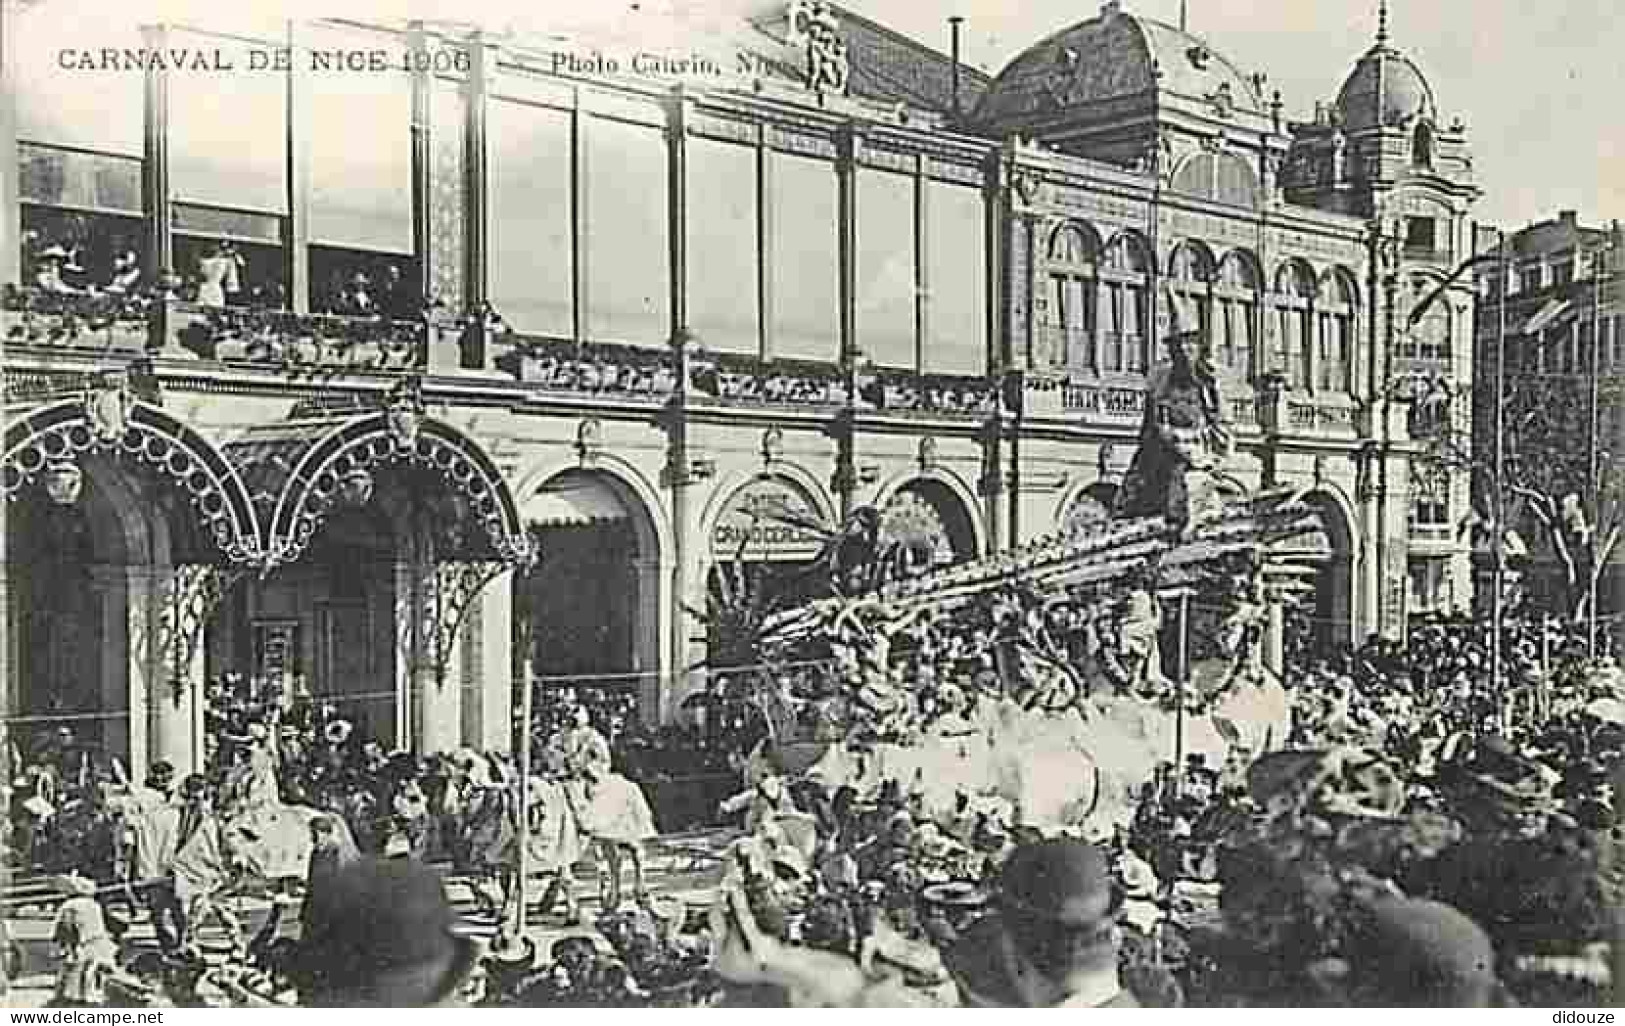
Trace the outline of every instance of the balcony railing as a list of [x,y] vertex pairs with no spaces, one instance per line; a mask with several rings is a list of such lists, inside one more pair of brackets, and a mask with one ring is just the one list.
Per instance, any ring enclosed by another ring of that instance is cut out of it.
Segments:
[[0,338],[7,347],[35,347],[69,351],[143,353],[153,346],[152,323],[157,300],[145,292],[65,292],[8,284],[0,290]]
[[860,398],[866,404],[888,413],[951,418],[982,418],[997,411],[998,391],[986,378],[952,375],[918,374],[888,370],[880,372],[868,386],[860,389]]
[[203,307],[184,303],[169,304],[170,329],[183,346],[205,359],[270,366],[291,370],[409,371],[426,365],[429,330],[426,321],[404,321],[319,314],[307,315],[278,310]]
[[676,378],[670,350],[606,344],[580,344],[565,340],[525,339],[497,360],[498,367],[510,372],[519,380],[549,391],[631,399],[665,400],[676,388]]
[[1062,410],[1069,415],[1078,414],[1090,419],[1121,422],[1138,422],[1144,415],[1144,391],[1142,387],[1070,382],[1062,388]]
[[1324,397],[1287,393],[1279,397],[1285,406],[1284,434],[1353,437],[1357,432],[1355,406],[1347,397],[1333,396]]

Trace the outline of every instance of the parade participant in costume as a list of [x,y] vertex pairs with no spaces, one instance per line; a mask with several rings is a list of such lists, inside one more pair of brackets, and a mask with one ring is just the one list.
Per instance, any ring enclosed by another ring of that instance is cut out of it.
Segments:
[[543,774],[531,778],[529,791],[530,807],[527,818],[531,860],[530,871],[551,877],[541,903],[540,915],[548,915],[561,897],[564,901],[566,924],[572,926],[580,925],[581,915],[574,889],[573,867],[583,853],[583,843],[575,809],[572,805],[568,789],[567,762],[561,746],[550,743],[543,752]]
[[784,777],[775,774],[763,775],[754,788],[736,794],[722,802],[719,809],[720,814],[724,819],[737,816],[741,811],[745,812],[744,828],[747,832],[754,833],[765,823],[775,820],[780,816],[799,812],[785,785]]
[[316,921],[332,901],[331,888],[341,870],[360,859],[361,855],[341,818],[330,815],[318,815],[310,820],[312,847],[301,920],[306,933],[314,931]]
[[69,875],[61,883],[70,896],[59,906],[53,932],[60,959],[55,1001],[62,1004],[100,1004],[104,999],[103,983],[107,975],[116,969],[117,949],[108,932],[94,882],[77,875]]
[[142,890],[142,896],[149,913],[160,948],[167,954],[178,950],[185,931],[184,910],[177,896],[173,865],[180,837],[181,811],[172,798],[174,768],[169,762],[159,761],[151,767],[144,787],[136,793],[129,817],[135,843],[135,878]]
[[488,913],[499,914],[507,903],[513,848],[518,840],[517,810],[508,789],[508,783],[500,767],[488,758],[465,752],[466,777],[463,789],[461,806],[465,851],[465,866],[472,878],[474,894]]
[[210,799],[208,783],[202,776],[194,774],[186,777],[181,790],[182,805],[177,852],[173,863],[177,896],[183,907],[186,933],[182,943],[190,942],[211,913],[222,922],[234,947],[241,946],[241,926],[222,898],[234,879],[222,825]]
[[634,895],[641,903],[645,898],[641,843],[656,834],[652,813],[639,786],[612,770],[610,749],[607,739],[592,726],[590,716],[584,707],[576,707],[573,726],[565,738],[565,748],[575,785],[571,792],[582,831],[596,846],[597,852],[606,860],[607,892],[601,897],[606,911],[616,909],[621,901],[621,856],[628,856],[632,864]]

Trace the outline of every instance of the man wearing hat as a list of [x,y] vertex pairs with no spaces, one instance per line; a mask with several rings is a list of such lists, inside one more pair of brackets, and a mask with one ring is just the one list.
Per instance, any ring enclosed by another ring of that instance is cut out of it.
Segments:
[[415,860],[363,858],[342,868],[332,879],[324,909],[314,918],[313,929],[302,940],[298,959],[302,1004],[318,1007],[448,1007],[459,1003],[461,987],[478,962],[478,944],[455,931],[455,919],[438,873]]
[[[1121,901],[1104,854],[1096,846],[1065,837],[1018,846],[1002,869],[992,912],[976,922],[944,956],[962,1004],[969,1007],[1134,1008],[1140,1005],[1123,987],[1118,976],[1119,929],[1116,920]],[[712,914],[712,933],[718,940],[714,969],[724,978],[739,984],[764,984],[784,989],[796,1005],[830,1007],[908,1007],[934,1003],[893,979],[872,980],[856,963],[837,954],[794,947],[776,941],[756,924],[743,890],[727,887]]]

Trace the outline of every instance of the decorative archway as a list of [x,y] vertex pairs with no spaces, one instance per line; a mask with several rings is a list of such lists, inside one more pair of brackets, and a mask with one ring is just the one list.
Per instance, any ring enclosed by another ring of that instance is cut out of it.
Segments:
[[347,487],[369,488],[372,468],[393,464],[417,466],[436,473],[462,508],[482,529],[486,546],[483,554],[501,563],[519,564],[531,557],[513,493],[497,467],[479,445],[452,425],[425,415],[421,400],[410,387],[397,393],[386,410],[348,417],[290,421],[256,428],[225,446],[227,456],[252,485],[254,502],[264,513],[267,558],[276,564],[297,560]]
[[1314,602],[1302,611],[1309,624],[1299,626],[1296,638],[1289,638],[1289,647],[1293,642],[1324,647],[1354,640],[1354,590],[1353,559],[1355,544],[1352,507],[1331,483],[1323,483],[1307,494],[1303,501],[1317,512],[1322,525],[1319,531],[1296,538],[1271,554],[1282,561],[1300,567],[1314,582]]
[[658,512],[625,476],[595,461],[592,465],[563,467],[522,491],[521,513],[528,530],[537,539],[538,561],[532,572],[516,582],[515,636],[524,647],[534,646],[535,672],[540,676],[627,674],[627,681],[636,684],[649,712],[658,712],[658,674],[661,666],[662,570],[667,555],[662,551]]
[[102,454],[146,465],[178,487],[187,496],[200,528],[231,565],[260,566],[268,558],[258,517],[242,477],[220,451],[199,433],[157,406],[137,399],[125,384],[104,382],[86,390],[81,397],[59,399],[26,411],[7,422],[0,465],[0,491],[9,502],[36,479],[57,477],[52,487],[73,487],[66,482],[82,455]]
[[[491,688],[492,661],[458,646],[483,629],[471,614],[488,608],[482,596],[490,583],[534,558],[511,488],[484,449],[458,428],[426,414],[416,381],[409,379],[392,392],[383,408],[326,410],[248,429],[222,448],[247,485],[265,535],[266,569],[281,571],[248,589],[240,633],[230,648],[237,661],[251,655],[260,670],[261,634],[284,625],[293,635],[277,643],[302,653],[300,672],[313,671],[313,691],[366,718],[377,739],[431,751],[454,746],[470,733],[486,737],[490,713],[470,714],[472,705],[491,705],[484,693],[494,690],[506,704],[510,687],[505,657],[496,661],[501,680]],[[448,685],[457,675],[467,676],[461,688]]]

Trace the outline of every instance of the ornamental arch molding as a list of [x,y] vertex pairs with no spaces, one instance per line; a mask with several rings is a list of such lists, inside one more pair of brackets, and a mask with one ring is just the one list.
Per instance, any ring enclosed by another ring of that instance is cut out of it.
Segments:
[[388,410],[350,417],[292,421],[255,428],[226,445],[225,452],[247,483],[265,529],[267,561],[276,565],[299,559],[339,499],[345,477],[388,467],[415,467],[434,473],[480,530],[487,546],[478,556],[504,563],[527,563],[531,558],[531,547],[522,526],[515,497],[498,467],[476,441],[449,424],[396,406]]
[[571,471],[603,476],[613,481],[620,501],[642,515],[631,518],[642,558],[657,560],[662,567],[670,567],[675,561],[676,546],[669,514],[657,489],[635,464],[616,454],[606,451],[598,454],[589,467],[584,467],[578,456],[562,457],[527,468],[513,492],[520,502],[521,517],[529,500],[550,482]]
[[83,396],[52,401],[7,417],[0,467],[0,489],[8,501],[15,499],[30,485],[41,479],[50,465],[95,454],[144,466],[172,484],[186,497],[204,536],[211,540],[230,564],[247,567],[265,566],[268,552],[263,529],[246,483],[225,454],[194,429],[157,406],[134,398],[127,390],[93,388]]

